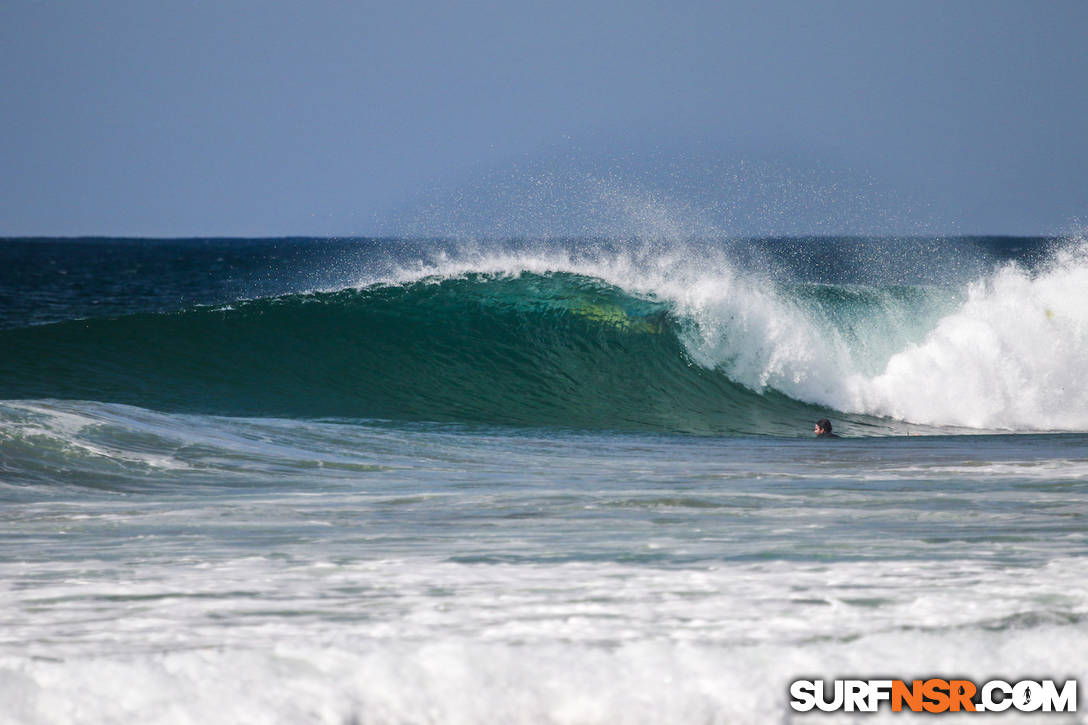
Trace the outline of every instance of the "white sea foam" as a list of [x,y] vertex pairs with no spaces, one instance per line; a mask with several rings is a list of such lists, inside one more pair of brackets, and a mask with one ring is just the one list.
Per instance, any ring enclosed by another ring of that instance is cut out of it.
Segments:
[[[165,470],[187,468],[187,465],[161,450],[143,449],[132,441],[108,441],[95,436],[96,429],[113,424],[115,418],[107,406],[92,403],[80,406],[50,401],[4,401],[0,406],[0,419],[4,423],[0,430],[0,444],[12,445],[22,442],[32,445],[39,453],[54,450],[58,455],[76,459],[113,464],[133,464],[150,469]],[[155,433],[153,428],[142,433]]]
[[372,283],[394,284],[459,277],[470,273],[503,276],[568,272],[597,278],[631,292],[671,304],[684,329],[684,341],[692,360],[705,367],[721,369],[735,381],[756,390],[772,387],[797,399],[847,412],[889,417],[920,424],[994,430],[1088,430],[1088,387],[1083,385],[1088,357],[1088,245],[1071,242],[1039,270],[1031,271],[1010,263],[944,297],[962,301],[929,319],[875,287],[869,291],[881,301],[868,307],[869,320],[856,320],[849,333],[817,306],[802,302],[794,291],[758,273],[738,271],[723,250],[680,243],[634,245],[621,252],[590,248],[576,253],[552,247],[501,252],[485,246],[468,245],[454,253],[445,253]]
[[969,562],[765,563],[676,570],[605,564],[533,565],[465,565],[422,560],[388,560],[350,563],[290,562],[251,557],[210,563],[184,562],[160,569],[148,562],[133,571],[56,562],[33,569],[4,564],[3,581],[33,581],[35,586],[0,589],[3,611],[11,613],[0,648],[0,723],[134,723],[486,723],[742,723],[787,722],[787,682],[803,677],[958,675],[981,681],[993,677],[1088,677],[1083,660],[1088,634],[1070,618],[1088,616],[1085,561],[1060,559],[1038,569],[1010,569]]
[[[858,722],[856,716],[790,716],[786,694],[792,679],[848,677],[871,673],[878,678],[901,673],[903,678],[978,671],[977,681],[1009,676],[1009,662],[1017,662],[1014,677],[1035,678],[1065,667],[1051,679],[1085,678],[1081,659],[1088,637],[1072,628],[1052,627],[1000,635],[904,633],[877,635],[816,650],[771,646],[728,649],[667,642],[641,642],[608,649],[558,643],[538,648],[461,639],[439,641],[320,646],[293,642],[266,649],[210,649],[22,665],[0,661],[0,695],[6,706],[0,722],[24,725],[86,725],[137,722],[161,725],[260,723],[349,725],[354,723],[411,725],[428,723],[537,725],[626,723],[654,725]],[[873,723],[926,722],[933,718],[885,711],[864,718]],[[997,722],[1039,723],[1039,716],[1009,714]],[[1084,715],[1050,715],[1045,722],[1084,723]],[[941,722],[970,722],[969,717],[946,714]]]
[[852,376],[848,382],[847,408],[919,422],[994,428],[1088,430],[1088,386],[1083,385],[1088,372],[1088,252],[1084,247],[1059,253],[1046,269],[1033,275],[1012,264],[970,286],[966,302],[953,313],[943,318],[923,342],[909,346],[889,360],[883,374],[870,378]]

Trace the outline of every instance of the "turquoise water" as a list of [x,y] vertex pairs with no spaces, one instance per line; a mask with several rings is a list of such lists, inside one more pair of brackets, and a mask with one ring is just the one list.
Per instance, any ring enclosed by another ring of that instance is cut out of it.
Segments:
[[[0,617],[0,722],[524,722],[789,722],[787,682],[803,677],[958,675],[973,678],[1084,677],[1088,605],[1088,426],[1083,375],[1088,327],[1086,269],[1075,242],[1055,240],[840,240],[651,244],[600,242],[475,244],[363,240],[29,241],[0,242]],[[832,417],[841,440],[812,439],[812,420]]]

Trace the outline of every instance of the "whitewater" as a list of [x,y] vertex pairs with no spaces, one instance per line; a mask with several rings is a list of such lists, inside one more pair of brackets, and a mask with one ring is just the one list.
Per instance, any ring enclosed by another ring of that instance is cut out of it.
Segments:
[[[788,708],[788,682],[800,678],[957,676],[972,679],[1084,678],[1088,603],[1088,391],[1088,250],[1079,238],[827,238],[760,240],[221,240],[37,239],[0,242],[0,723],[765,723],[809,720]],[[841,440],[812,439],[813,420],[830,417]],[[1045,716],[1045,722],[1086,722],[1075,713]],[[873,722],[916,719],[885,710]]]
[[[621,254],[495,254],[474,247],[452,259],[447,255],[386,280],[398,284],[484,274],[488,278],[566,273],[604,281],[627,293],[663,302],[680,322],[686,353],[703,367],[722,370],[734,381],[756,392],[771,388],[797,399],[841,411],[936,425],[997,429],[1088,430],[1088,389],[1077,384],[1088,348],[1088,246],[1072,239],[1032,270],[1010,260],[954,289],[872,284],[780,284],[780,270],[737,270],[726,249],[693,245],[640,245]],[[922,270],[922,277],[933,279],[933,270]]]

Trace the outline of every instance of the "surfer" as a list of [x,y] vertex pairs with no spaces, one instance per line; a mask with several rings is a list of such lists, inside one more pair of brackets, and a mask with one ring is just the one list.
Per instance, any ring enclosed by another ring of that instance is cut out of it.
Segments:
[[819,420],[815,423],[814,432],[817,437],[834,438],[839,438],[840,436],[832,432],[832,424],[828,419],[824,418]]

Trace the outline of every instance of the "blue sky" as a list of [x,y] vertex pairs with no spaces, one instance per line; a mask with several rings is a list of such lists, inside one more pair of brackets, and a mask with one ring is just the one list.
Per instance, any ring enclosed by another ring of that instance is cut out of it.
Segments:
[[283,235],[620,233],[646,231],[737,234],[855,233],[1040,234],[1071,232],[1088,216],[1088,66],[1086,2],[539,2],[389,3],[314,1],[66,2],[7,0],[0,9],[0,235],[278,236]]

